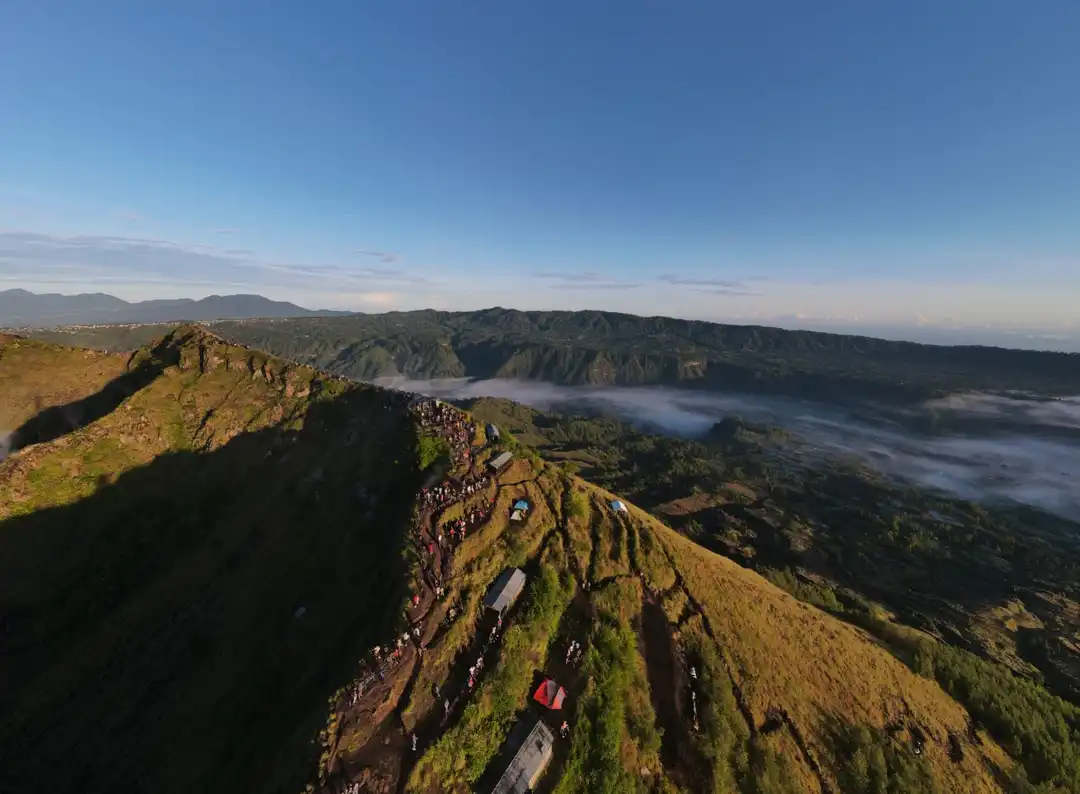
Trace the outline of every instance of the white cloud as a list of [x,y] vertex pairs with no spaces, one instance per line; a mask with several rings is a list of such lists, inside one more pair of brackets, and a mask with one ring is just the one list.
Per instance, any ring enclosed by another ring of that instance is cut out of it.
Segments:
[[641,286],[639,282],[628,281],[608,276],[592,271],[585,271],[581,272],[544,272],[536,274],[537,279],[551,280],[550,288],[561,290],[624,290],[633,289]]

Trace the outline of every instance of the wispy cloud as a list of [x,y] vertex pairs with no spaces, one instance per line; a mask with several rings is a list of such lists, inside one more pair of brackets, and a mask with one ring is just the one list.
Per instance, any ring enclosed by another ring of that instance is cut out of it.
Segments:
[[96,235],[60,236],[17,230],[0,233],[0,283],[70,284],[82,290],[97,284],[160,284],[201,286],[218,285],[232,289],[310,289],[314,285],[328,291],[347,291],[370,288],[373,282],[388,282],[429,287],[437,284],[423,276],[400,269],[273,261],[261,258],[250,249],[225,248],[149,238]]
[[675,285],[686,286],[706,286],[726,288],[745,288],[745,283],[738,281],[721,279],[692,277],[690,278],[667,274],[659,277],[659,280]]
[[625,290],[638,288],[642,284],[633,282],[597,282],[593,283],[587,282],[571,282],[558,285],[557,289],[584,290]]
[[605,281],[609,279],[594,271],[582,271],[580,272],[543,272],[535,274],[537,278],[550,279],[555,279],[563,281],[584,282],[590,282]]
[[683,277],[670,274],[659,276],[660,280],[676,286],[689,286],[703,288],[706,293],[715,295],[728,296],[760,296],[761,292],[753,289],[743,282],[724,279],[711,278]]
[[399,254],[392,252],[363,249],[358,249],[357,253],[369,257],[377,259],[381,262],[389,264],[397,262],[400,258]]
[[236,233],[240,230],[230,227],[219,227],[214,230],[214,233],[218,235],[231,235]]
[[759,291],[748,289],[718,287],[705,290],[708,294],[724,296],[760,296],[764,294]]
[[586,290],[616,290],[631,289],[641,286],[636,282],[631,282],[617,279],[592,271],[582,271],[580,272],[544,272],[535,274],[536,278],[554,281],[550,288],[557,289]]
[[396,268],[362,268],[354,272],[360,277],[389,282],[398,282],[417,285],[433,285],[440,283],[426,277],[411,273],[405,270]]

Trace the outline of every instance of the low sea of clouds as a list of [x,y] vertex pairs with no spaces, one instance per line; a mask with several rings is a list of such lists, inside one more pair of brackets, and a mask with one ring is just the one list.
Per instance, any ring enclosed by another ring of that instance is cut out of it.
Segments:
[[[565,413],[598,413],[628,421],[648,431],[693,438],[704,434],[721,418],[732,416],[754,423],[780,427],[790,432],[802,462],[810,464],[825,457],[862,463],[899,480],[979,501],[1013,501],[1036,507],[1080,522],[1080,398],[1050,400],[983,394],[958,394],[901,411],[863,408],[858,411],[789,398],[700,392],[654,387],[568,387],[533,381],[448,379],[424,381],[393,379],[380,384],[446,399],[507,398],[536,408]],[[955,429],[930,432],[911,429],[912,424],[925,426],[934,417],[938,427]]]

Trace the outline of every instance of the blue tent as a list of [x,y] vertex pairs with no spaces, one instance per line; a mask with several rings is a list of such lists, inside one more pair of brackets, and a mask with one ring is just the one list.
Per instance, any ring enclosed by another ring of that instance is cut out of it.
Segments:
[[517,500],[513,506],[513,509],[518,510],[529,510],[529,504],[527,500]]
[[627,512],[625,505],[622,501],[616,499],[611,502],[611,506],[615,512]]

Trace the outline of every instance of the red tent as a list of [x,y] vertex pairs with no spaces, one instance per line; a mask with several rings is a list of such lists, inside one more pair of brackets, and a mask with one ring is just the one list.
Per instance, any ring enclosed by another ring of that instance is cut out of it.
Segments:
[[566,691],[552,679],[547,678],[540,686],[534,695],[534,700],[553,710],[560,710],[566,697]]

